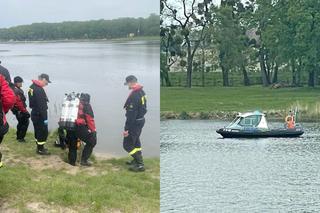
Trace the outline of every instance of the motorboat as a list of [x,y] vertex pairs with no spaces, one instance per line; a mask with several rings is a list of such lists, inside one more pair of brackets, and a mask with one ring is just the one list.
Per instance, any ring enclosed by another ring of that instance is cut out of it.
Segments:
[[265,114],[258,111],[254,111],[256,112],[239,113],[237,117],[227,126],[216,131],[218,133],[225,138],[258,138],[277,137],[281,137],[285,138],[290,137],[297,137],[302,136],[304,132],[303,127],[299,124],[295,124],[294,128],[287,128],[287,127],[271,129],[269,128]]

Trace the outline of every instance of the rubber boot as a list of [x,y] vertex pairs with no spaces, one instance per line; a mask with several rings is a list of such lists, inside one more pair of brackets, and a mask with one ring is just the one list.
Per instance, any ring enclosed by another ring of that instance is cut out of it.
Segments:
[[141,151],[138,152],[132,155],[136,161],[136,164],[129,168],[130,171],[137,172],[141,172],[145,171],[143,160],[142,154]]
[[130,161],[126,161],[126,165],[127,165],[131,166],[136,164],[137,163],[135,159],[134,159]]
[[3,164],[1,160],[2,158],[2,153],[0,151],[0,168],[3,167]]
[[70,150],[70,147],[69,149],[68,156],[68,160],[70,165],[74,166],[76,165],[77,151],[78,150]]
[[50,155],[50,154],[46,148],[44,148],[44,145],[37,145],[37,154],[42,155]]
[[87,144],[86,144],[82,153],[81,159],[81,163],[79,163],[83,166],[90,166],[93,164],[89,162],[88,161],[88,160],[90,157],[93,150],[93,147]]

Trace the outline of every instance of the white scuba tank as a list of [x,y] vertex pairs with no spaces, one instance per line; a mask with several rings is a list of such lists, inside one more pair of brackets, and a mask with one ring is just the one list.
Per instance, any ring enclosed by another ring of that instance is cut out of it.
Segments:
[[61,122],[59,122],[59,126],[64,128],[66,129],[70,129],[70,130],[74,129],[76,124],[75,123],[78,116],[79,106],[80,103],[79,94],[76,95],[73,91],[73,93],[69,94],[63,104],[63,107],[65,107],[65,111],[64,109],[62,114],[61,112]]
[[68,95],[69,94],[65,94],[64,100],[62,104],[61,114],[60,117],[59,122],[59,126],[65,127],[63,126],[67,125],[65,124],[67,120],[68,112],[68,110],[70,102]]

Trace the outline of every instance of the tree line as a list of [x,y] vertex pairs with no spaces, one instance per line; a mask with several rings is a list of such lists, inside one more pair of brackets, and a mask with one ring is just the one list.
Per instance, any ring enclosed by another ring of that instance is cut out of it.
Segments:
[[101,39],[124,38],[130,36],[159,36],[159,22],[160,18],[159,15],[153,14],[146,18],[123,18],[108,20],[76,21],[58,23],[36,23],[29,25],[23,25],[4,29],[0,29],[0,40],[5,41],[30,41],[53,40],[78,39]]
[[320,31],[320,1],[314,0],[222,0],[218,6],[211,0],[161,0],[160,34],[161,38],[161,79],[163,85],[170,86],[170,72],[178,68],[186,71],[187,87],[192,87],[192,78],[195,67],[200,71],[204,79],[208,64],[213,67],[212,70],[218,70],[221,74],[223,86],[229,86],[229,73],[241,75],[245,86],[251,85],[250,74],[260,72],[262,86],[267,86],[280,82],[279,73],[283,72],[290,73],[290,86],[302,86],[302,76],[307,76],[307,85],[313,87],[319,84],[318,80],[320,69]]

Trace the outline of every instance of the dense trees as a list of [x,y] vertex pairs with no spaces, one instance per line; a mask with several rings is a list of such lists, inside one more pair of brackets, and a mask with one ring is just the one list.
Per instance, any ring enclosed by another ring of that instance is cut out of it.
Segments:
[[[175,28],[175,37],[181,37],[180,52],[186,52],[186,54],[178,54],[177,64],[170,65],[175,68],[180,67],[185,69],[187,82],[192,80],[192,69],[201,64],[201,73],[205,70],[204,63],[216,68],[210,70],[221,72],[222,86],[229,86],[229,77],[230,73],[242,76],[244,85],[250,85],[250,75],[260,72],[262,85],[267,86],[282,81],[278,74],[291,73],[291,86],[300,86],[305,83],[312,87],[318,85],[318,78],[320,71],[320,43],[318,39],[320,35],[320,1],[314,0],[222,0],[219,5],[213,5],[210,0],[197,1],[189,0],[180,0],[192,9],[184,13],[185,7],[178,3],[171,3],[178,1],[162,0],[163,10],[161,11],[162,29]],[[185,21],[189,15],[189,23],[179,22],[178,14],[185,14]],[[187,57],[187,63],[180,63],[189,55],[188,44],[191,40],[190,46],[192,51],[191,60]],[[205,11],[198,10],[198,4],[204,4]],[[164,40],[169,35],[165,33],[161,35]],[[185,29],[188,29],[189,38],[185,36]],[[302,76],[307,76],[307,81],[302,82]],[[193,11],[191,5],[197,5]],[[176,41],[171,43],[176,46]],[[186,86],[191,87],[190,83]]]
[[76,39],[100,39],[121,38],[130,36],[130,34],[136,36],[159,36],[159,23],[160,19],[158,15],[152,14],[147,18],[122,18],[111,20],[101,20],[77,22],[49,23],[35,23],[30,25],[26,25],[8,28],[9,29],[0,29],[0,40],[6,41],[10,40],[19,41],[42,40],[53,40]]

